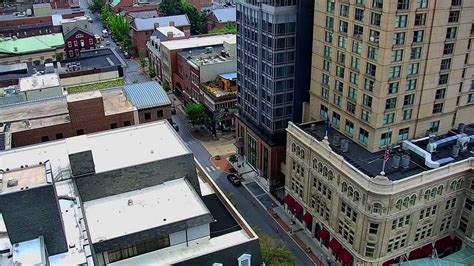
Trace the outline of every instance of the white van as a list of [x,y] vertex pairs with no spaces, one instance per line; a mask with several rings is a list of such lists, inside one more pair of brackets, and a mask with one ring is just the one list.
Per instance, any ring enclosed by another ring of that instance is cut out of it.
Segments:
[[108,37],[108,33],[107,30],[103,29],[105,30],[102,30],[102,36],[103,38],[107,38]]

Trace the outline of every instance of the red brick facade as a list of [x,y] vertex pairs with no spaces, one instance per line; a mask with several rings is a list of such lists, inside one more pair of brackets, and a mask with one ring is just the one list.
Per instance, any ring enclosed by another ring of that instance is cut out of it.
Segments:
[[192,0],[187,2],[191,2],[198,10],[206,9],[210,9],[212,6],[212,0]]
[[[181,56],[175,54],[176,58],[176,63],[172,63],[175,68],[173,71],[173,87],[177,90],[182,94],[186,96],[187,99],[192,98],[197,101],[202,102],[204,101],[204,97],[200,92],[200,83],[199,85],[200,70],[195,68],[190,65],[186,59]],[[197,77],[197,82],[192,82],[192,76]]]
[[64,44],[66,57],[74,57],[80,55],[81,50],[86,50],[95,49],[96,45],[93,34],[83,30],[75,28],[76,29],[66,34]]
[[[120,0],[120,1],[117,5],[113,6],[110,3],[110,7],[113,14],[118,13],[126,7],[132,7],[133,5],[133,0]],[[110,2],[112,2],[111,0]]]
[[[133,111],[110,115],[105,115],[103,97],[96,98],[72,102],[68,102],[69,118],[69,122],[52,126],[16,132],[12,132],[12,147],[19,147],[43,142],[58,139],[96,132],[143,123],[166,119],[171,119],[171,106],[166,106],[159,108],[154,108],[138,111],[139,121],[135,121],[135,115]],[[145,119],[145,113],[150,113],[150,119]],[[163,113],[162,117],[157,116]]]

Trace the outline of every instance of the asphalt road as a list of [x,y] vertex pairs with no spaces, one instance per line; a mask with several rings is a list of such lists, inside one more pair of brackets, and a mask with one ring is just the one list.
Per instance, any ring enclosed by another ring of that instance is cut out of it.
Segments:
[[[118,47],[118,45],[112,40],[110,36],[107,38],[103,38],[102,45],[106,47],[109,47],[116,50],[117,54],[119,54],[126,63],[127,65],[124,72],[125,79],[128,84],[136,83],[140,83],[144,82],[149,81],[149,78],[141,72],[139,70],[139,65],[136,60],[130,59],[126,59],[123,54]],[[103,23],[100,21],[98,13],[91,13],[88,9],[89,4],[87,0],[80,0],[80,7],[84,10],[86,14],[92,18],[92,23],[89,23],[90,27],[90,31],[94,34],[98,34],[102,37]],[[110,41],[110,45],[106,46],[106,41]]]
[[253,203],[254,199],[252,195],[242,186],[238,187],[233,186],[227,179],[225,173],[215,168],[210,159],[211,156],[201,143],[192,136],[189,132],[191,128],[190,124],[186,121],[184,115],[178,107],[177,114],[172,117],[174,122],[180,128],[178,133],[197,159],[208,172],[210,176],[214,179],[220,188],[226,193],[231,194],[232,200],[241,214],[251,226],[259,228],[274,238],[283,240],[288,251],[295,257],[297,265],[313,265],[312,261],[307,256],[293,241],[289,236],[280,229],[277,232],[278,225],[263,207],[259,205],[256,208]]

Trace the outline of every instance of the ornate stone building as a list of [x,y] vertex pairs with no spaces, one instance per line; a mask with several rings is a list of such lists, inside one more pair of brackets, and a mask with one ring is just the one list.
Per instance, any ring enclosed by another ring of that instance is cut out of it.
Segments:
[[[401,260],[405,261],[434,255],[441,257],[459,249],[464,245],[473,245],[474,227],[474,214],[472,210],[474,198],[474,179],[473,170],[474,160],[472,151],[474,138],[470,127],[450,131],[449,135],[402,142],[393,148],[389,160],[385,162],[384,176],[380,175],[384,161],[384,151],[370,152],[341,133],[331,130],[327,133],[325,124],[320,122],[297,125],[290,122],[287,129],[286,172],[286,196],[284,200],[287,211],[294,214],[296,222],[303,224],[305,229],[313,235],[317,241],[332,252],[343,264],[364,265],[386,265]],[[451,150],[453,144],[462,144],[461,151]],[[437,144],[436,152],[432,151],[433,143]]]

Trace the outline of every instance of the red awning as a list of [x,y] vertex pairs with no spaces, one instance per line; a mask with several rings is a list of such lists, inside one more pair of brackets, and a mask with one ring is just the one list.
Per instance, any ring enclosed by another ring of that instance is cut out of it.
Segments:
[[390,265],[395,263],[393,259],[386,261],[381,265],[384,266],[390,266]]
[[329,247],[334,253],[338,253],[342,248],[342,246],[334,237],[329,243]]
[[306,212],[303,217],[303,221],[307,224],[311,224],[312,223],[312,219],[313,219],[311,214],[308,212]]
[[432,255],[432,252],[433,248],[432,244],[428,244],[424,246],[421,249],[423,256],[424,257],[428,257]]
[[300,214],[304,213],[303,212],[303,209],[301,205],[297,202],[295,201],[293,205],[293,209],[295,213]]
[[288,205],[288,207],[292,208],[293,205],[295,201],[294,200],[289,194],[287,194],[284,199],[284,203]]
[[347,251],[348,250],[343,249],[339,252],[339,256],[343,264],[347,264],[351,262],[353,259],[352,255]]
[[450,236],[447,236],[447,237],[440,239],[435,243],[435,248],[436,248],[438,252],[442,252],[446,250],[450,245],[451,244],[451,240]]
[[451,245],[457,248],[460,248],[462,244],[462,240],[457,237],[456,237],[451,241]]
[[423,257],[423,253],[422,253],[421,249],[418,249],[411,251],[409,257],[410,260],[414,260],[419,259]]
[[320,230],[319,233],[319,238],[324,239],[330,238],[329,237],[329,232],[324,228]]

